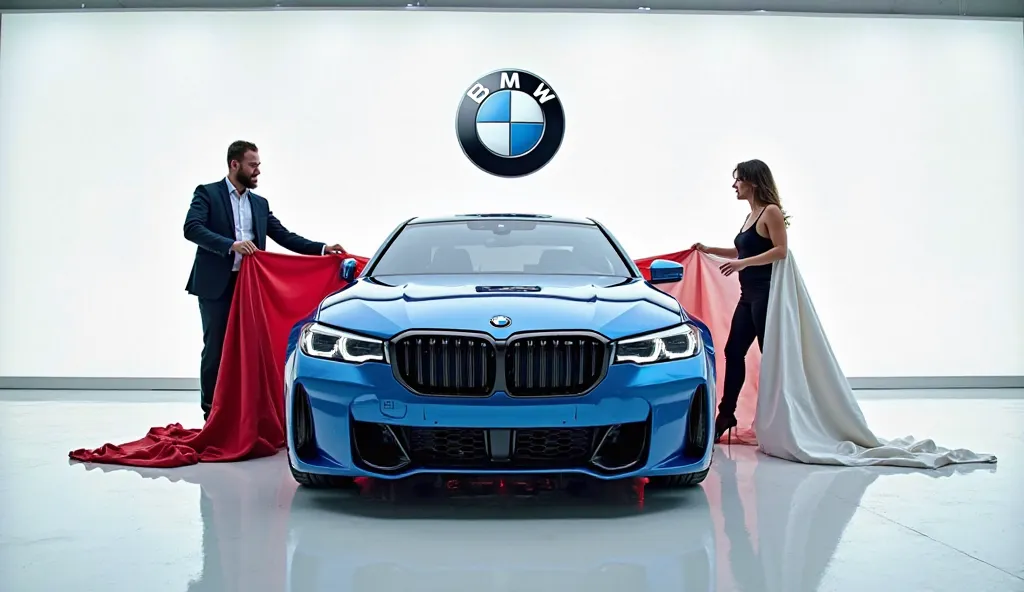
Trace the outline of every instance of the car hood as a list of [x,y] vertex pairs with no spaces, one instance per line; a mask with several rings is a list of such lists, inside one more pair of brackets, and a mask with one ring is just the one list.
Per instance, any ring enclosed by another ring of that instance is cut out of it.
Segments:
[[[612,340],[677,324],[687,318],[676,300],[641,279],[616,277],[553,275],[526,276],[518,275],[416,275],[361,278],[324,300],[317,315],[318,320],[326,324],[366,335],[385,339],[409,329],[465,330],[486,332],[499,339],[516,332],[555,330],[593,330]],[[507,328],[494,328],[489,321],[498,314],[512,319]]]

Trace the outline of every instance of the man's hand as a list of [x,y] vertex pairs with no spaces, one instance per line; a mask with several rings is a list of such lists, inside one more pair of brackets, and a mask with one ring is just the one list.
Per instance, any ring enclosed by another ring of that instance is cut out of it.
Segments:
[[248,240],[244,241],[236,241],[232,246],[230,250],[241,255],[249,255],[255,253],[258,249],[252,241]]
[[325,255],[342,254],[346,253],[345,249],[339,244],[335,244],[333,245],[325,247],[324,252]]

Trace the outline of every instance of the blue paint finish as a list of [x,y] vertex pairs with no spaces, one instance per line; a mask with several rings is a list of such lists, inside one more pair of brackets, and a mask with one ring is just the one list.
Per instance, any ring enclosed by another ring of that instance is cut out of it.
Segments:
[[669,283],[681,281],[683,277],[684,270],[682,265],[677,262],[667,260],[657,259],[652,262],[650,266],[650,282],[654,284]]
[[[362,278],[324,300],[317,321],[365,335],[385,339],[409,328],[439,329],[443,327],[488,332],[501,339],[513,331],[564,330],[593,330],[613,340],[686,322],[690,319],[673,297],[651,286],[641,278],[558,275],[521,275],[509,276],[474,274],[470,275],[410,275],[368,279]],[[539,291],[519,292],[477,291],[478,286],[510,285],[540,286]],[[492,326],[489,319],[497,315],[509,316],[514,322],[505,332]]]
[[287,359],[291,357],[297,346],[302,327],[315,320],[317,314],[317,310],[313,310],[303,318],[294,324],[290,331],[287,343],[285,359]]
[[[674,298],[644,280],[614,238],[594,222],[628,263],[630,278],[590,275],[466,274],[417,274],[376,277],[365,272],[342,290],[326,297],[316,311],[295,325],[289,338],[285,382],[289,460],[297,471],[322,475],[365,476],[392,479],[433,471],[416,465],[391,473],[374,472],[357,462],[352,443],[353,420],[402,428],[464,428],[501,429],[602,427],[633,422],[649,422],[647,461],[610,476],[585,465],[571,471],[534,469],[500,470],[502,474],[578,472],[602,479],[676,475],[700,472],[711,466],[712,445],[699,456],[683,453],[695,397],[705,397],[703,426],[709,438],[713,429],[715,382],[714,342],[705,323],[690,317]],[[296,346],[300,327],[312,321],[359,336],[387,341],[407,331],[469,331],[484,334],[499,342],[522,332],[588,331],[610,340],[613,360],[617,341],[688,324],[697,329],[701,342],[693,357],[645,364],[611,363],[597,385],[581,396],[511,397],[500,389],[481,397],[426,396],[413,393],[399,382],[389,360],[355,363],[309,356]],[[295,449],[294,395],[300,385],[307,397],[315,431],[316,449],[300,458]],[[678,281],[683,271],[677,263],[658,261],[651,267],[659,282]],[[406,225],[424,223],[411,220],[396,229],[366,267],[369,271]],[[488,471],[445,468],[442,473],[483,473]],[[493,321],[501,316],[512,320],[509,324]]]

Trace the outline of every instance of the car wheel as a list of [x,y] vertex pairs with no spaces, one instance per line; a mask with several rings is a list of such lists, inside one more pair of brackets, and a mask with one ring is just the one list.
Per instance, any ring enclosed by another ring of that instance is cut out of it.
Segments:
[[[649,485],[658,488],[679,488],[697,486],[705,480],[710,471],[711,465],[708,468],[700,472],[687,474],[656,477],[650,479]],[[715,451],[713,448],[711,459],[713,464]]]
[[704,481],[709,473],[710,467],[700,472],[687,474],[658,477],[651,478],[650,485],[663,488],[676,488],[697,486]]
[[353,478],[328,475],[322,475],[303,472],[299,471],[289,462],[289,467],[294,480],[301,486],[318,489],[353,489],[357,487]]

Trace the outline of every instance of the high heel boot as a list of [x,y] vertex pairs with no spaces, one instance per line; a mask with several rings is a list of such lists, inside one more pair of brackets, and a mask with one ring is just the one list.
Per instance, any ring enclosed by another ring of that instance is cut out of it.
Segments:
[[715,435],[714,442],[718,444],[724,434],[728,433],[728,443],[731,447],[731,433],[733,428],[737,426],[737,421],[734,415],[720,415],[716,417],[715,426]]

